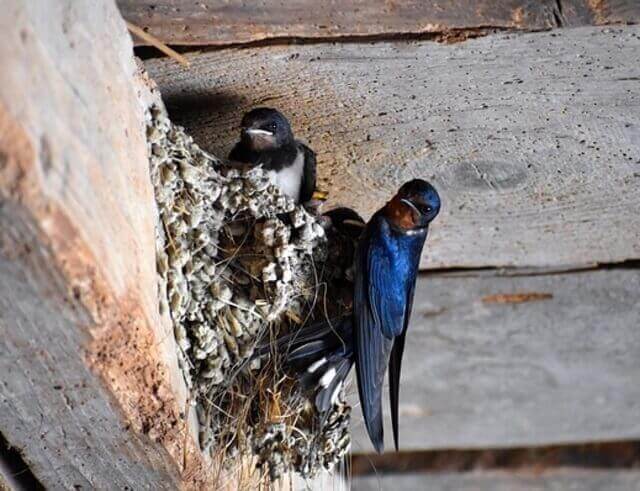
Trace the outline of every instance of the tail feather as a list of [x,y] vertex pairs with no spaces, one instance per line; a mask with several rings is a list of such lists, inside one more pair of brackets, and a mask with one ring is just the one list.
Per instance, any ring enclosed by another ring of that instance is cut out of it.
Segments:
[[[341,358],[330,367],[336,371],[330,381],[324,387],[322,384],[316,395],[315,404],[320,414],[324,415],[328,413],[329,409],[336,403],[340,391],[344,385],[344,382],[352,366],[352,361],[347,359]],[[331,373],[329,370],[325,373]]]
[[[282,354],[284,364],[297,374],[299,383],[303,390],[314,393],[314,403],[323,423],[328,412],[337,400],[338,395],[353,364],[352,335],[352,325],[350,315],[330,321],[315,323],[289,334],[280,337],[275,344],[277,351]],[[267,343],[256,348],[253,356],[264,356],[272,350],[271,344]]]
[[[288,353],[313,341],[335,342],[342,342],[346,345],[351,337],[352,326],[350,316],[344,316],[316,322],[292,332],[281,336],[275,341],[275,347],[278,353]],[[268,341],[257,346],[254,351],[253,358],[265,356],[272,352],[272,342]]]
[[286,358],[289,363],[294,363],[300,361],[306,361],[308,362],[327,351],[330,347],[325,340],[314,340],[293,348],[287,354]]

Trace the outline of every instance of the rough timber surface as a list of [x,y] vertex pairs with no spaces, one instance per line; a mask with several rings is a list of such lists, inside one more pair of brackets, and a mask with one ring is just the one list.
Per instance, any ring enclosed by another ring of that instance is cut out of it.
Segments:
[[562,469],[543,472],[533,469],[522,473],[514,474],[496,471],[488,472],[444,473],[434,475],[428,474],[415,474],[370,476],[353,478],[352,491],[413,491],[421,489],[432,491],[547,491],[564,490],[597,491],[637,491],[640,487],[640,472],[633,470],[592,470]]
[[537,30],[568,26],[640,21],[640,5],[634,0],[535,0],[452,0],[445,2],[415,0],[392,2],[381,0],[356,0],[338,2],[327,0],[291,0],[286,2],[238,0],[205,0],[197,2],[189,0],[117,0],[124,17],[170,45],[221,45],[282,38],[320,39],[432,34],[443,39],[472,36],[485,30],[499,29]]
[[[400,445],[403,450],[454,448],[480,448],[547,445],[576,442],[630,440],[640,438],[640,387],[637,382],[640,371],[640,306],[638,299],[640,272],[636,269],[609,269],[586,272],[521,276],[452,276],[425,274],[419,278],[403,364],[400,398]],[[360,453],[372,451],[358,410],[353,416],[353,450]],[[386,445],[391,448],[391,426],[388,417],[385,421]],[[388,416],[388,405],[385,401],[384,410]]]
[[203,147],[220,155],[227,154],[237,136],[241,115],[252,106],[266,105],[280,108],[289,117],[298,136],[308,141],[318,154],[320,186],[331,194],[329,205],[346,204],[368,216],[392,195],[400,183],[417,176],[433,180],[443,197],[443,210],[433,226],[422,267],[526,266],[557,267],[621,261],[640,257],[640,25],[620,28],[576,28],[543,33],[492,36],[453,45],[419,42],[319,45],[233,49],[189,55],[192,66],[186,69],[167,59],[148,60],[145,65],[158,83],[174,119],[185,127]]
[[0,434],[19,451],[39,481],[49,489],[108,489],[119,488],[162,489],[198,483],[202,462],[179,414],[185,407],[186,391],[177,367],[173,337],[157,310],[155,256],[154,201],[149,177],[143,111],[136,94],[136,68],[126,27],[112,1],[78,2],[71,0],[45,3],[0,1],[0,58],[2,65],[0,72]]

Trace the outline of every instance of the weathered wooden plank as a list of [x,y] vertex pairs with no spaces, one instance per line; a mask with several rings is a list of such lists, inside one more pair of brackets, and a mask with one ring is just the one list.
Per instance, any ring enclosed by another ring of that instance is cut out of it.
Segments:
[[3,67],[0,71],[0,433],[24,458],[39,481],[51,489],[171,488],[202,484],[207,477],[202,459],[179,414],[185,409],[186,390],[176,363],[175,344],[167,318],[159,316],[155,264],[155,209],[148,168],[143,108],[137,97],[136,72],[129,35],[113,1],[79,2],[70,0],[48,3],[0,1],[0,58]]
[[[640,385],[636,382],[640,369],[640,305],[637,300],[640,289],[640,271],[636,269],[613,269],[578,273],[515,277],[450,277],[427,275],[419,280],[403,366],[400,403],[400,439],[402,449],[465,448],[547,445],[560,443],[634,439],[640,438]],[[360,413],[355,413],[353,430],[354,450],[368,452],[371,448],[362,425]],[[390,445],[390,421],[386,420],[387,445]]]
[[220,45],[277,38],[319,38],[372,36],[402,34],[442,34],[454,30],[490,28],[547,29],[556,26],[558,8],[555,0],[528,1],[524,0],[454,0],[443,4],[439,2],[414,0],[399,2],[356,0],[346,2],[298,0],[283,2],[235,0],[230,1],[208,0],[197,2],[178,0],[117,0],[124,17],[169,44]]
[[[2,278],[0,293],[0,327],[2,334],[0,345],[0,369],[2,373],[2,413],[0,420],[2,431],[21,451],[34,472],[42,482],[53,488],[70,489],[74,486],[107,488],[108,483],[121,487],[137,481],[145,486],[158,486],[177,481],[169,465],[163,471],[161,453],[152,456],[156,469],[151,463],[143,442],[126,429],[116,405],[105,400],[104,389],[79,356],[87,340],[86,333],[69,327],[77,323],[80,315],[87,325],[91,322],[88,314],[71,305],[65,307],[63,301],[48,301],[46,292],[39,290],[44,279],[16,266],[15,262],[3,256],[0,266]],[[52,290],[61,278],[46,278],[46,287]],[[3,212],[2,227],[9,227],[15,215],[6,216]],[[26,242],[22,235],[21,247],[38,247],[38,241]]]
[[640,18],[640,5],[633,0],[608,0],[595,2],[586,0],[537,0],[454,0],[446,2],[412,0],[400,2],[353,0],[348,2],[297,0],[285,2],[234,0],[229,1],[205,0],[198,2],[183,0],[118,0],[118,4],[125,18],[171,45],[220,45],[283,38],[328,39],[334,38],[375,37],[411,34],[416,35],[432,35],[440,39],[461,39],[492,29],[540,30],[554,27],[625,22],[638,22]]
[[422,489],[432,491],[542,491],[569,490],[592,491],[632,491],[640,489],[640,471],[629,470],[625,471],[562,469],[544,472],[533,470],[517,474],[504,473],[499,471],[431,474],[396,474],[353,478],[352,489],[356,491],[413,491]]
[[430,42],[292,46],[220,51],[191,55],[192,69],[183,69],[170,60],[148,60],[145,64],[157,82],[174,117],[206,148],[220,155],[228,152],[237,136],[241,113],[256,105],[276,106],[289,116],[297,133],[318,152],[320,186],[330,192],[330,205],[347,204],[367,215],[387,200],[401,182],[418,175],[432,180],[444,196],[443,211],[433,226],[424,267],[515,266],[563,267],[567,265],[614,262],[640,257],[640,37],[640,26],[617,28],[578,28],[545,33],[485,37],[456,45],[441,45]]
[[624,470],[640,468],[640,441],[615,441],[577,444],[479,449],[472,450],[464,449],[450,449],[392,452],[380,454],[351,454],[351,476],[362,476],[371,474],[414,473],[439,473],[477,471],[497,471],[515,473],[535,469],[539,471],[565,468],[599,470]]

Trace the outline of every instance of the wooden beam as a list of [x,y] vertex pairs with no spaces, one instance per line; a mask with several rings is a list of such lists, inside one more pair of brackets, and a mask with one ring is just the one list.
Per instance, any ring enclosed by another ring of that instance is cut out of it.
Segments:
[[622,490],[635,489],[633,485],[640,477],[640,443],[636,441],[562,445],[549,447],[499,448],[480,450],[451,450],[400,452],[381,454],[354,454],[351,460],[352,489],[391,489],[400,491],[417,489],[442,490],[526,490],[577,489],[584,490],[618,489]]
[[461,39],[495,29],[541,30],[555,27],[622,22],[638,22],[640,18],[640,6],[633,0],[608,0],[595,2],[586,0],[539,0],[534,2],[525,0],[453,0],[446,2],[412,0],[400,2],[387,2],[383,0],[357,0],[344,2],[303,0],[280,2],[236,0],[227,1],[207,0],[196,2],[185,0],[117,0],[124,18],[169,44],[180,45],[223,45],[288,38],[331,40],[335,39],[370,38],[390,36],[422,35],[443,39]]
[[168,318],[159,316],[155,264],[155,208],[149,175],[143,109],[137,94],[145,90],[137,79],[130,38],[113,1],[78,2],[69,0],[54,2],[0,2],[1,61],[0,80],[0,432],[21,455],[41,484],[52,489],[159,488],[208,485],[208,468],[186,427],[183,415],[187,393],[176,363],[175,345]]
[[377,474],[404,473],[428,473],[432,474],[458,472],[481,471],[501,471],[514,473],[533,470],[546,471],[558,468],[614,470],[637,469],[640,465],[640,441],[619,441],[532,447],[498,448],[475,450],[454,449],[450,450],[403,451],[380,454],[353,454],[351,458],[351,475],[358,476]]
[[[640,306],[637,301],[640,279],[639,269],[614,269],[588,272],[505,277],[488,274],[472,276],[423,275],[419,279],[403,365],[400,399],[400,443],[402,449],[480,448],[547,445],[571,442],[630,439],[640,438],[640,386],[636,383],[640,369],[640,337],[636,334],[640,320]],[[354,451],[368,452],[371,448],[356,408],[353,431]],[[385,426],[390,450],[390,423],[387,418]]]
[[429,474],[396,474],[361,477],[353,479],[352,487],[353,491],[378,491],[382,490],[409,491],[420,489],[427,489],[431,491],[543,491],[575,489],[582,491],[625,491],[637,489],[637,484],[640,480],[640,471],[634,470],[621,471],[568,469],[562,469],[545,472],[533,469],[519,474],[510,474],[498,471],[488,472],[446,473],[433,475]]
[[543,33],[485,37],[457,45],[440,45],[432,42],[318,45],[233,49],[189,55],[193,68],[185,69],[166,59],[147,60],[146,67],[157,82],[175,120],[186,127],[200,145],[219,155],[226,155],[236,138],[242,113],[261,104],[280,108],[291,119],[294,131],[318,152],[320,186],[330,193],[329,205],[345,204],[368,216],[394,193],[401,183],[417,175],[434,181],[443,196],[443,211],[433,225],[422,266],[431,268],[501,266],[561,267],[617,262],[640,257],[640,91],[640,26],[618,28],[579,28]]

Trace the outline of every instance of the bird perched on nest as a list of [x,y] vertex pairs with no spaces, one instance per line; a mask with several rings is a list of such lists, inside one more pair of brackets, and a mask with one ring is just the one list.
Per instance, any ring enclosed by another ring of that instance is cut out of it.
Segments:
[[245,114],[241,123],[241,137],[229,154],[229,160],[252,165],[261,165],[268,174],[272,183],[297,203],[305,203],[312,199],[316,183],[316,160],[315,153],[303,143],[295,139],[288,120],[279,111],[269,108],[256,108]]
[[367,430],[375,449],[380,453],[383,449],[382,390],[385,369],[389,368],[390,401],[394,444],[398,450],[398,405],[401,364],[421,254],[427,236],[429,223],[438,215],[441,204],[439,195],[433,186],[424,180],[416,179],[404,184],[393,198],[382,209],[375,213],[367,225],[359,241],[355,259],[355,275],[353,316],[354,322],[354,352],[360,400]]
[[404,184],[397,193],[359,232],[357,222],[358,215],[349,210],[337,212],[333,221],[339,232],[357,237],[352,315],[308,326],[279,340],[279,347],[288,346],[286,362],[297,371],[303,389],[309,387],[315,392],[316,408],[321,415],[331,407],[353,363],[356,367],[359,395],[367,430],[376,451],[383,452],[382,391],[385,370],[389,368],[391,414],[395,446],[398,450],[398,409],[401,363],[421,253],[427,236],[429,224],[440,211],[440,198],[434,187],[424,180],[416,179]]

